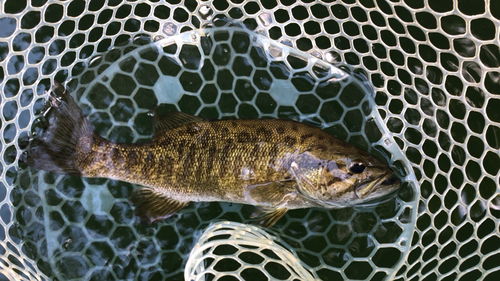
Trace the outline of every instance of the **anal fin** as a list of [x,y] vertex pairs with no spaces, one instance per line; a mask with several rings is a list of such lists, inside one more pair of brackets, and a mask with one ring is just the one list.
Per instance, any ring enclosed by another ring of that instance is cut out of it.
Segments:
[[149,224],[162,220],[168,217],[187,206],[190,202],[181,202],[168,197],[152,188],[139,188],[134,191],[131,196],[130,199],[135,208],[134,212],[137,217],[139,217],[141,222]]
[[168,112],[159,117],[153,109],[154,119],[154,135],[156,136],[165,131],[167,131],[188,124],[203,121],[203,119],[186,113],[180,112]]

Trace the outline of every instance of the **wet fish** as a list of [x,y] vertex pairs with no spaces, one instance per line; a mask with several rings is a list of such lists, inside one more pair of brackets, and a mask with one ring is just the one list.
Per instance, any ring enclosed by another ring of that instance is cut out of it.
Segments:
[[56,173],[114,179],[145,186],[135,190],[131,197],[137,215],[143,222],[151,223],[169,216],[195,201],[222,201],[254,205],[262,210],[259,223],[269,228],[290,209],[317,207],[329,209],[347,207],[386,195],[396,190],[400,183],[399,179],[392,177],[394,171],[363,150],[340,140],[317,128],[293,121],[275,119],[259,120],[228,120],[208,121],[180,112],[171,112],[160,118],[155,116],[154,136],[149,143],[114,143],[98,136],[66,89],[56,82],[48,99],[49,107],[44,115],[47,126],[41,136],[32,141],[27,152],[19,160],[38,169]]

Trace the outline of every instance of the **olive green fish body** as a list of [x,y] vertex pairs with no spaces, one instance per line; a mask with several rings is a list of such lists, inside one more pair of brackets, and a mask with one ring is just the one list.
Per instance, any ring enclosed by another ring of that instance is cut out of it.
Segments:
[[[101,138],[94,142],[91,153],[80,161],[79,167],[84,177],[108,177],[160,189],[174,199],[182,201],[228,201],[242,203],[248,203],[249,190],[260,185],[276,182],[289,182],[293,180],[290,170],[290,165],[304,149],[320,145],[325,142],[329,145],[334,145],[337,140],[320,130],[292,121],[270,119],[266,120],[230,120],[193,122],[174,129],[162,132],[149,143],[135,144],[115,144]],[[259,205],[273,205],[269,202],[253,202]]]
[[106,177],[146,186],[135,191],[131,198],[136,213],[143,221],[150,222],[169,216],[193,201],[223,201],[261,206],[265,212],[261,222],[270,227],[289,209],[316,207],[335,208],[348,206],[390,193],[397,187],[398,181],[386,181],[393,173],[388,167],[369,154],[332,136],[317,128],[293,121],[274,119],[252,120],[229,120],[207,121],[179,112],[169,113],[161,118],[155,117],[155,135],[150,142],[133,144],[113,143],[97,135],[70,96],[60,85],[55,85],[54,94],[49,99],[51,106],[47,115],[50,125],[41,137],[33,142],[29,154],[20,159],[26,163],[40,169],[66,174],[76,174],[86,177]]

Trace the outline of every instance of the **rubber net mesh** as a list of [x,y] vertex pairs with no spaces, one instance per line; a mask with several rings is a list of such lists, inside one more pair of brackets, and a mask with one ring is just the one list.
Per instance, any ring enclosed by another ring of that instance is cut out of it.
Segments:
[[[500,5],[498,1],[403,0],[323,1],[160,1],[24,1],[8,0],[0,2],[1,181],[0,185],[0,280],[106,280],[125,279],[148,280],[455,280],[500,279],[500,155]],[[112,180],[59,176],[25,167],[16,162],[30,136],[37,135],[43,127],[37,120],[44,108],[44,101],[53,81],[64,82],[99,134],[116,142],[137,142],[150,140],[153,129],[148,111],[158,104],[158,111],[181,111],[210,119],[276,117],[296,120],[317,126],[390,162],[404,181],[399,193],[376,204],[336,210],[307,209],[290,211],[268,231],[248,224],[253,207],[224,203],[195,203],[163,222],[147,226],[136,221],[128,198],[135,186]]]

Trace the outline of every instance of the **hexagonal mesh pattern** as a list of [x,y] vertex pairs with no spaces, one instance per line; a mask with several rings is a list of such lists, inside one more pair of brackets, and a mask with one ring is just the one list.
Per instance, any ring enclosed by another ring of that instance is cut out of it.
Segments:
[[[29,280],[62,279],[112,280],[129,278],[182,280],[190,249],[204,245],[203,237],[196,245],[198,234],[216,218],[247,223],[251,207],[220,203],[197,203],[159,224],[149,226],[136,223],[128,197],[134,186],[113,180],[61,177],[19,166],[14,156],[22,152],[27,136],[41,129],[35,120],[53,80],[67,81],[84,112],[100,135],[119,142],[146,141],[152,132],[148,109],[160,103],[159,111],[178,110],[208,118],[257,118],[267,116],[294,119],[318,126],[339,137],[389,159],[408,180],[398,194],[379,205],[329,211],[317,209],[290,211],[273,229],[278,240],[313,278],[327,280],[334,278],[364,280],[399,279],[498,280],[500,273],[500,203],[499,186],[500,92],[499,5],[493,1],[361,1],[355,4],[350,1],[266,1],[262,3],[241,1],[172,1],[164,2],[86,1],[51,2],[6,0],[1,3],[0,29],[1,147],[0,225],[1,279]],[[213,249],[209,256],[220,263],[200,258],[211,273],[203,278],[246,278],[241,268],[239,276],[228,272],[235,266],[230,249],[222,247],[219,252]],[[278,265],[276,256],[259,253],[256,257],[240,258],[266,278],[294,279]],[[223,27],[211,27],[216,19],[225,19]],[[236,253],[250,252],[243,246]],[[341,69],[329,64],[344,64]],[[369,88],[360,76],[367,77]]]
[[264,280],[312,280],[313,276],[310,271],[306,270],[295,253],[290,252],[291,246],[285,244],[281,241],[260,228],[255,226],[226,221],[215,223],[206,229],[191,252],[186,265],[185,280],[203,280],[216,277],[222,271],[227,272],[225,276],[241,277],[245,279]]

